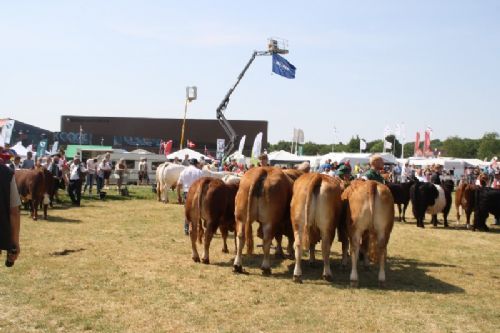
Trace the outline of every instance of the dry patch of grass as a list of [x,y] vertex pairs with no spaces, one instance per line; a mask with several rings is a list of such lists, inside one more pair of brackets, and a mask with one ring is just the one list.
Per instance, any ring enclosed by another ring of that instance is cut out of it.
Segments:
[[[49,211],[49,221],[32,222],[23,212],[21,258],[12,269],[0,268],[0,332],[256,332],[311,331],[437,332],[493,332],[500,327],[498,312],[500,272],[498,256],[500,252],[499,228],[487,233],[429,227],[423,230],[416,228],[412,219],[408,224],[396,223],[390,242],[386,290],[378,290],[376,270],[360,271],[360,289],[349,288],[349,272],[340,270],[340,244],[336,242],[332,248],[334,283],[328,283],[320,279],[322,270],[320,260],[313,268],[304,263],[304,284],[298,286],[291,281],[294,261],[275,259],[271,278],[260,275],[261,249],[257,247],[255,256],[244,256],[244,265],[249,275],[234,275],[231,271],[233,255],[221,253],[222,242],[219,236],[214,239],[211,250],[211,265],[195,264],[192,260],[189,239],[183,235],[183,207],[175,204],[164,205],[155,201],[152,193],[132,188],[132,193],[143,200],[110,197],[108,201],[84,200],[82,208],[71,208],[66,204]],[[454,227],[454,211],[450,216]],[[231,238],[230,251],[234,248]]]

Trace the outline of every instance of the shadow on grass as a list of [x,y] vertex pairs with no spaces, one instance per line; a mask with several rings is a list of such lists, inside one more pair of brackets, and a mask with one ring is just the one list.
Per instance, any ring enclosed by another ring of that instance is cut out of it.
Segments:
[[[425,292],[437,294],[465,293],[465,290],[457,286],[451,284],[429,275],[430,268],[435,268],[452,269],[457,266],[441,263],[427,262],[399,257],[390,257],[386,265],[386,286],[381,290],[388,290],[406,292]],[[321,252],[318,250],[316,256],[317,260],[311,264],[307,258],[302,261],[302,280],[306,283],[330,285],[337,288],[350,288],[350,283],[349,278],[351,269],[350,264],[344,269],[341,265],[341,259],[339,258],[330,261],[333,275],[333,282],[331,283],[322,280],[323,266],[321,258]],[[362,263],[358,263],[358,272],[360,289],[370,289],[379,290],[378,281],[378,265],[371,265],[367,271],[363,266]],[[244,267],[259,268],[262,261],[263,254],[254,254],[252,255],[244,255],[243,261]],[[270,278],[277,278],[292,281],[295,262],[291,261],[287,265],[287,271],[274,273]],[[231,268],[233,265],[233,259],[223,262],[215,262],[214,265],[218,266]],[[272,267],[275,268],[281,264],[284,260],[274,256],[272,260]]]
[[74,224],[82,223],[82,221],[78,219],[65,218],[57,216],[53,216],[49,215],[47,220],[40,220],[40,221],[52,223],[76,223]]

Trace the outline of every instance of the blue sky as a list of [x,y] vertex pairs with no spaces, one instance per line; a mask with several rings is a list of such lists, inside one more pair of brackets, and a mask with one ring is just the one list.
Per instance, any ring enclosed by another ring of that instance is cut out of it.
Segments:
[[226,114],[227,119],[269,120],[269,141],[289,140],[295,127],[303,128],[307,142],[332,143],[334,126],[342,142],[357,134],[369,140],[380,138],[386,125],[405,122],[407,142],[413,140],[416,131],[432,126],[434,137],[443,139],[451,135],[478,138],[488,131],[499,131],[500,115],[500,1],[217,1],[0,1],[0,116],[13,118],[52,130],[59,130],[61,114],[85,115],[180,118],[183,114],[185,86],[198,85],[199,99],[190,105],[187,117],[215,119],[215,110],[254,50],[265,50],[268,36],[288,38],[290,51],[286,58],[297,67],[297,79],[290,80],[271,74],[271,57],[258,57],[231,98]]

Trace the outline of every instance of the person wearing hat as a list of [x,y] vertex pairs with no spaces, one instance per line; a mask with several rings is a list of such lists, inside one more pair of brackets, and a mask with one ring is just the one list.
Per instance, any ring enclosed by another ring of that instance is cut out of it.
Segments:
[[80,206],[81,196],[82,184],[85,174],[87,171],[83,164],[82,164],[79,156],[75,156],[71,165],[70,170],[69,182],[68,189],[68,193],[72,202],[76,206]]
[[7,250],[7,262],[13,264],[20,252],[19,240],[20,224],[20,215],[19,206],[21,205],[21,201],[15,181],[14,174],[4,163],[5,154],[1,154],[0,157],[0,237],[0,250]]
[[[202,170],[200,170],[198,160],[194,158],[189,161],[189,166],[182,170],[179,176],[177,183],[177,190],[179,203],[182,203],[181,194],[180,196],[181,189],[183,194],[182,198],[185,202],[189,189],[194,182],[198,179],[202,177]],[[185,220],[184,225],[184,229],[185,235],[189,235],[189,226],[187,220]]]
[[384,166],[384,162],[381,156],[379,155],[374,155],[370,157],[370,168],[362,177],[363,179],[368,180],[372,180],[385,184],[385,179],[381,176],[380,172],[383,170]]
[[336,174],[340,179],[348,184],[352,179],[351,172],[351,167],[350,169],[346,164],[342,165],[337,169]]

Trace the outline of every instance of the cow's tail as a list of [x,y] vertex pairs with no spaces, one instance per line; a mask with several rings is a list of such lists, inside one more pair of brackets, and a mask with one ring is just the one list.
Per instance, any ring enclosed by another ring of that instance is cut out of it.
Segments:
[[304,227],[302,231],[302,245],[304,249],[309,249],[310,243],[310,234],[312,226],[311,224],[312,222],[310,218],[311,208],[312,199],[313,200],[317,194],[316,189],[320,187],[322,180],[321,176],[318,176],[313,178],[313,179],[308,185],[306,191],[306,196],[304,214]]
[[197,238],[199,243],[202,244],[204,234],[204,230],[202,218],[202,209],[203,209],[202,205],[203,199],[206,193],[208,185],[208,181],[204,181],[201,186],[200,190],[198,194],[196,202],[196,206],[197,216],[195,217],[197,222]]
[[254,182],[251,182],[248,193],[247,208],[247,216],[245,222],[245,233],[244,231],[247,250],[247,254],[253,254],[254,245],[253,238],[253,233],[251,217],[251,212],[252,202],[254,187]]
[[372,262],[378,262],[379,253],[378,252],[378,244],[377,233],[375,229],[374,219],[375,215],[375,202],[377,194],[377,189],[378,183],[374,182],[369,182],[368,196],[369,196],[368,200],[370,212],[370,218],[371,218],[369,230],[369,238],[368,251],[369,257]]

